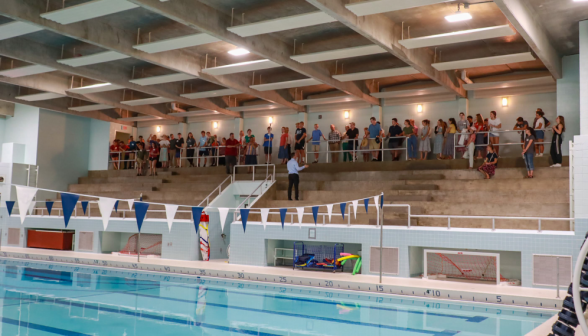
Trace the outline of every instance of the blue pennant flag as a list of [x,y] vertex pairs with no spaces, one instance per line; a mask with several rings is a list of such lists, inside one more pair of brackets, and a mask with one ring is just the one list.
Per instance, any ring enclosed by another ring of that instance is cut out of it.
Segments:
[[75,208],[76,204],[79,199],[79,195],[67,193],[61,193],[62,206],[64,215],[65,226],[67,229],[71,215],[73,212]]
[[344,220],[345,217],[345,213],[346,203],[340,203],[341,213]]
[[194,222],[196,232],[198,233],[201,216],[204,209],[203,207],[192,207],[193,222]]
[[54,202],[52,201],[46,201],[46,207],[48,211],[48,214],[51,215],[52,208],[54,204]]
[[287,209],[285,208],[283,208],[279,210],[280,214],[281,221],[282,227],[282,229],[284,229],[284,225]]
[[365,198],[364,201],[364,202],[366,213],[368,213],[369,198]]
[[88,201],[82,201],[81,203],[84,215],[86,214],[87,209],[88,205]]
[[118,210],[119,201],[117,200],[114,206],[115,211],[117,214]]
[[384,208],[383,207],[384,201],[384,196],[383,193],[380,197],[380,209]]
[[312,208],[313,218],[314,216],[315,225],[317,224],[317,220],[319,207],[317,206],[313,206]]
[[6,201],[7,211],[8,209],[9,216],[11,216],[13,210],[14,204],[15,206],[15,201]]
[[137,222],[137,224],[139,232],[140,232],[142,227],[145,216],[149,207],[149,203],[139,202],[135,202],[135,214]]
[[244,231],[245,233],[246,227],[246,226],[250,210],[251,209],[240,209],[241,219]]

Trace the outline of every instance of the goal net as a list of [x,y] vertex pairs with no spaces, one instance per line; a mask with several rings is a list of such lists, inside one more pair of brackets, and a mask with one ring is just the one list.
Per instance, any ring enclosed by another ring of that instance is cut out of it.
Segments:
[[[162,235],[158,234],[141,234],[140,241],[140,247],[141,255],[148,255],[161,256]],[[129,238],[127,243],[123,249],[119,253],[121,254],[138,255],[138,234],[134,234]]]
[[507,281],[500,274],[500,256],[496,253],[489,253],[436,250],[424,250],[424,263],[425,267],[424,278],[442,279],[443,278],[454,278],[479,281],[490,281],[498,284],[502,281]]

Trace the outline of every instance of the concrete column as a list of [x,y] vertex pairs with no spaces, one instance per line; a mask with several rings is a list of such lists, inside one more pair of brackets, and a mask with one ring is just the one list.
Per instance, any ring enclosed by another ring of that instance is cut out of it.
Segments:
[[[579,22],[579,46],[580,54],[579,52],[580,82],[580,92],[588,92],[588,20]],[[588,96],[584,94],[585,95],[580,95],[580,135],[588,135]]]
[[187,139],[188,133],[188,123],[179,123],[178,126],[178,132],[181,133],[184,138]]
[[[308,121],[308,112],[298,112],[299,119],[298,120],[302,122],[304,122],[305,127],[307,130],[307,132],[312,132],[309,130],[312,130],[312,127],[309,126]],[[307,106],[307,111],[308,111],[308,107]]]
[[375,117],[378,122],[379,120],[382,125],[383,125],[383,110],[382,106],[374,105],[372,105],[372,117]]
[[467,98],[459,98],[458,100],[458,104],[457,108],[458,108],[457,114],[459,114],[461,112],[465,113],[466,116],[469,116],[469,99]]
[[234,121],[234,130],[235,138],[238,139],[239,139],[239,137],[240,131],[244,130],[244,119],[242,118],[235,118]]
[[562,58],[562,78],[557,80],[557,115],[565,117],[566,129],[562,146],[562,152],[564,156],[569,155],[569,140],[572,140],[574,135],[580,134],[580,84],[579,61],[579,55],[571,55]]

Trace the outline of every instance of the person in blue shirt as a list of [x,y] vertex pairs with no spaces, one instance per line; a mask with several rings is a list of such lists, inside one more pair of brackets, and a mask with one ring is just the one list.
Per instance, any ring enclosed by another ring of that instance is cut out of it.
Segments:
[[271,159],[273,143],[274,135],[271,133],[272,129],[271,127],[267,127],[267,132],[264,136],[264,144],[263,142],[264,153],[266,157],[266,164],[270,164],[271,163]]
[[371,123],[368,128],[369,135],[370,139],[369,140],[369,149],[372,150],[372,161],[378,161],[378,151],[380,148],[380,144],[381,138],[383,131],[381,125],[377,123],[376,118],[371,116],[370,121]]
[[293,185],[295,189],[295,200],[299,201],[299,176],[298,172],[304,169],[310,167],[307,165],[299,166],[298,161],[299,152],[296,152],[292,158],[288,161],[287,165],[289,185],[288,188],[288,200],[292,200],[291,194],[292,192]]
[[318,163],[319,154],[320,150],[320,138],[322,137],[325,141],[327,140],[325,136],[323,134],[321,130],[319,130],[319,126],[320,125],[316,124],[314,125],[314,129],[312,132],[312,151],[314,152],[315,160],[313,163]]
[[[208,151],[206,147],[208,139],[206,136],[206,132],[202,130],[198,146],[196,147],[200,147],[199,152],[199,157],[205,157],[204,158],[204,163],[202,167],[206,167],[207,161]],[[201,159],[199,158],[198,158],[197,162],[197,166],[200,167],[200,163]]]
[[135,142],[133,136],[129,136],[128,148],[129,153],[124,156],[128,156],[129,157],[124,160],[130,160],[129,163],[129,168],[134,170],[135,153],[137,150],[137,142]]

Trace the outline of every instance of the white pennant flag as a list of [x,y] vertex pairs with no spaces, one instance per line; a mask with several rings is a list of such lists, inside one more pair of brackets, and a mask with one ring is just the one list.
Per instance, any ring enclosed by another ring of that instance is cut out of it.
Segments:
[[266,226],[269,213],[270,209],[266,209],[262,208],[260,209],[261,215],[261,221],[265,231],[266,227]]
[[329,223],[331,222],[331,218],[333,206],[333,204],[328,204],[326,205],[329,219]]
[[220,217],[221,231],[222,233],[224,230],[225,223],[229,210],[229,208],[221,208],[219,207],[218,209]]
[[171,232],[172,225],[179,205],[165,204],[166,217],[169,231],[167,232]]
[[19,210],[20,220],[21,218],[21,224],[23,224],[27,213],[31,206],[32,201],[35,196],[38,189],[36,188],[21,186],[15,186],[16,188],[17,198]]
[[132,210],[133,205],[135,201],[133,200],[135,199],[128,199],[127,201],[129,206],[129,210]]
[[296,208],[298,216],[299,226],[301,227],[302,222],[305,208],[303,207],[300,207]]
[[106,231],[112,211],[117,200],[112,198],[100,197],[98,201],[98,204],[102,218],[104,231]]
[[30,206],[28,210],[29,214],[29,215],[33,215],[34,210],[36,203],[35,201],[32,201]]
[[358,200],[354,200],[353,202],[352,200],[352,205],[354,213],[354,218],[356,219],[357,217],[356,216],[358,204]]
[[380,210],[379,203],[379,197],[381,196],[377,195],[379,196],[373,196],[374,201],[376,206],[377,213],[379,213],[379,208]]

